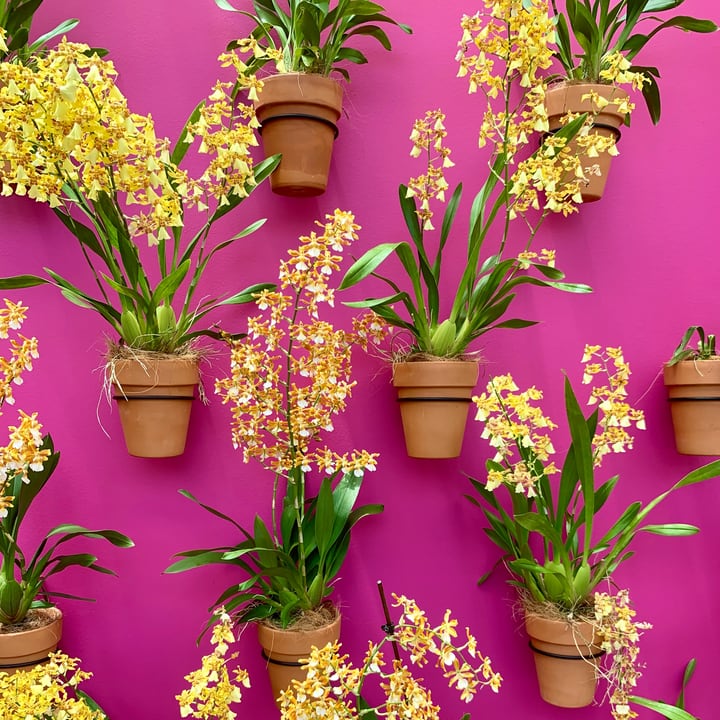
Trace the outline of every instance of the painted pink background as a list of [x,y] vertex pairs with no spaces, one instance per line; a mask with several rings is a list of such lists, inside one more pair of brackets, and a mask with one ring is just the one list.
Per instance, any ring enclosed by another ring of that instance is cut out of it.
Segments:
[[[245,465],[230,443],[229,412],[210,392],[210,406],[195,405],[186,454],[178,459],[142,460],[126,455],[117,416],[100,391],[104,325],[92,314],[69,304],[51,287],[11,294],[31,305],[26,330],[40,339],[41,360],[18,395],[20,407],[37,410],[62,453],[61,466],[28,520],[27,542],[61,521],[119,529],[134,537],[132,551],[96,546],[103,562],[118,571],[119,578],[71,571],[57,579],[53,588],[96,597],[96,604],[63,602],[66,620],[62,647],[95,673],[87,687],[114,720],[172,720],[180,716],[174,697],[208,645],[195,646],[209,603],[235,578],[215,567],[173,576],[162,574],[175,551],[237,540],[226,527],[177,494],[182,487],[246,523],[269,510],[272,479],[256,465]],[[703,460],[676,455],[660,369],[688,325],[698,323],[717,330],[717,312],[709,296],[718,281],[717,243],[718,146],[707,130],[720,106],[717,94],[720,36],[694,36],[671,30],[653,41],[641,60],[662,70],[662,124],[652,127],[641,105],[624,135],[604,200],[567,219],[552,218],[543,228],[537,246],[553,246],[569,279],[591,284],[595,293],[576,297],[545,290],[525,294],[515,309],[543,322],[530,330],[492,333],[480,347],[486,361],[482,376],[511,371],[519,384],[545,388],[549,414],[561,421],[562,369],[579,387],[581,350],[586,342],[622,346],[634,370],[630,397],[646,411],[648,430],[637,437],[635,450],[608,463],[603,477],[621,472],[617,498],[602,516],[609,520],[634,500],[650,500]],[[465,473],[481,476],[487,450],[478,425],[469,422],[462,458],[446,462],[407,459],[388,368],[379,357],[356,355],[358,389],[334,436],[339,450],[359,446],[381,453],[379,470],[367,477],[361,500],[385,503],[385,513],[358,526],[335,596],[344,609],[344,645],[357,659],[382,622],[375,585],[414,597],[433,619],[451,606],[462,624],[471,626],[506,681],[499,695],[484,691],[471,708],[461,705],[430,668],[424,672],[447,719],[471,710],[474,716],[563,720],[609,718],[608,706],[573,711],[553,708],[540,700],[525,636],[513,614],[513,593],[501,571],[480,589],[475,580],[495,562],[498,553],[483,534],[483,517],[463,496],[470,488]],[[482,99],[468,95],[453,61],[462,13],[474,13],[480,3],[386,0],[387,13],[414,26],[413,37],[392,30],[393,53],[367,45],[370,64],[353,70],[327,194],[317,199],[283,199],[264,186],[219,230],[230,234],[259,217],[269,218],[262,232],[231,250],[206,278],[208,292],[228,294],[249,284],[274,278],[278,261],[319,218],[336,207],[354,211],[362,230],[356,254],[379,242],[404,238],[396,186],[421,170],[408,156],[411,123],[428,108],[443,108],[456,165],[448,180],[465,182],[464,217],[485,173],[485,157],[475,146]],[[616,575],[618,585],[630,588],[640,617],[656,626],[643,637],[642,659],[648,663],[638,693],[674,701],[685,661],[697,656],[699,668],[688,693],[689,710],[708,719],[714,716],[717,654],[717,548],[720,541],[717,513],[720,479],[681,492],[657,510],[653,520],[696,523],[703,531],[692,538],[639,537],[635,555]],[[48,0],[36,19],[36,34],[73,15],[82,21],[71,38],[109,48],[120,74],[119,83],[135,110],[155,116],[159,133],[175,137],[190,110],[207,93],[218,73],[215,57],[245,27],[241,19],[216,9],[215,2]],[[1,199],[0,275],[41,271],[43,265],[85,281],[76,242],[46,208],[26,199]],[[239,716],[269,718],[276,716],[252,627],[239,639],[240,658],[253,677]],[[207,388],[227,371],[227,355],[220,348],[204,369]],[[720,21],[714,0],[687,0],[683,12]],[[246,309],[219,315],[225,329],[242,330]],[[453,252],[462,255],[463,233],[455,235]],[[338,307],[337,322],[347,322],[350,312]]]

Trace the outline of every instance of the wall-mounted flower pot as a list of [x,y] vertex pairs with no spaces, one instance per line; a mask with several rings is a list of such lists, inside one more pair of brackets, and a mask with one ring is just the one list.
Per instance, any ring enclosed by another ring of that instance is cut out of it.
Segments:
[[[620,128],[624,121],[625,114],[618,111],[618,103],[628,100],[628,94],[622,89],[609,85],[573,82],[562,82],[549,87],[546,93],[545,103],[548,116],[549,128],[551,132],[556,131],[562,127],[562,118],[569,112],[580,114],[587,113],[592,117],[593,123],[590,132],[605,137],[614,137],[617,143],[621,135]],[[583,202],[593,202],[602,198],[610,169],[612,156],[607,152],[602,152],[596,157],[590,157],[580,150],[579,155],[586,182],[581,191]],[[599,111],[587,95],[594,92],[611,103]],[[577,150],[577,141],[573,140],[570,146]]]
[[277,704],[280,694],[290,685],[292,680],[301,680],[305,678],[306,671],[299,661],[302,658],[309,658],[312,647],[323,648],[326,644],[338,641],[340,633],[341,615],[336,610],[336,619],[329,624],[309,629],[280,629],[266,622],[257,622],[258,638],[267,667],[272,691]]
[[460,456],[471,397],[479,375],[479,362],[473,361],[434,360],[393,363],[393,383],[396,388],[400,407],[407,452],[410,457],[421,458],[451,458]]
[[113,396],[117,403],[127,449],[130,455],[149,458],[157,458],[178,456],[184,452],[195,388],[199,382],[198,361],[196,357],[147,357],[141,356],[137,359],[122,359],[113,361],[109,366],[113,382]]
[[29,628],[10,632],[0,631],[0,671],[11,675],[22,670],[27,670],[48,660],[50,653],[56,651],[62,634],[63,616],[61,611],[55,607],[45,609],[31,610],[24,624]]
[[315,74],[288,73],[275,75],[267,78],[255,104],[256,115],[261,125],[261,134],[265,157],[282,154],[280,163],[270,178],[271,188],[276,194],[292,196],[318,196],[326,191],[334,141],[338,134],[337,125],[342,109],[342,89],[338,82],[330,78]]
[[667,388],[677,451],[682,454],[712,456],[720,456],[720,358],[704,360],[688,360],[664,367],[664,381]]
[[598,660],[603,654],[600,648],[593,643],[594,637],[593,624],[586,622],[570,623],[566,621],[550,619],[529,613],[524,620],[534,658],[540,693],[543,700],[555,706],[567,708],[576,708],[588,706],[593,702],[597,683],[596,671]]

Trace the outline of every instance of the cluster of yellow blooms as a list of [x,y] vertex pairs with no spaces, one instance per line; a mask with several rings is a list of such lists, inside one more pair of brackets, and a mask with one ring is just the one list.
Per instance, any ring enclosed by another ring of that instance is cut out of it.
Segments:
[[340,468],[343,473],[375,469],[376,455],[363,450],[341,455],[317,444],[322,434],[333,430],[333,416],[342,412],[355,384],[351,379],[351,352],[354,346],[366,348],[369,341],[378,342],[385,336],[385,326],[372,313],[353,321],[353,331],[338,330],[319,318],[319,305],[334,303],[334,289],[329,286],[329,277],[338,269],[342,250],[356,239],[358,228],[351,213],[336,210],[324,223],[317,221],[321,231],[300,238],[300,245],[279,268],[280,290],[261,292],[255,302],[263,314],[248,319],[248,337],[231,342],[231,375],[216,382],[216,391],[232,409],[232,434],[235,447],[242,448],[245,462],[255,457],[275,472],[286,473],[296,467],[308,472],[313,465],[331,474]]
[[608,688],[612,716],[614,720],[631,720],[639,715],[629,706],[629,696],[634,694],[634,690],[641,675],[637,658],[640,650],[639,643],[641,631],[653,627],[648,623],[634,621],[635,613],[631,606],[628,590],[620,590],[615,596],[604,593],[594,593],[594,604],[596,637],[601,649],[607,653],[610,665],[608,670],[600,670],[611,682]]
[[182,691],[175,699],[179,702],[181,718],[189,717],[204,720],[233,720],[238,715],[230,709],[230,705],[242,702],[242,689],[250,687],[249,675],[243,668],[237,667],[232,670],[232,678],[227,664],[237,658],[238,653],[233,653],[228,657],[229,646],[236,640],[232,630],[232,620],[228,614],[219,608],[219,621],[212,629],[211,643],[214,651],[202,658],[201,668],[186,675],[184,679],[190,683],[190,688]]
[[[5,494],[7,480],[20,472],[26,478],[28,470],[40,471],[49,455],[49,450],[41,450],[42,441],[42,426],[37,419],[37,413],[28,414],[20,410],[17,426],[9,426],[9,439],[7,445],[0,448],[0,518],[5,516],[13,498]],[[6,403],[10,405],[14,404],[13,386],[23,384],[23,371],[31,371],[33,367],[33,360],[39,357],[36,337],[29,338],[19,333],[26,316],[28,308],[19,303],[14,303],[6,299],[4,308],[0,309],[0,339],[9,341],[9,357],[0,356],[0,409]],[[10,337],[14,333],[18,337]]]
[[[183,202],[205,211],[212,197],[220,205],[227,204],[229,195],[247,196],[246,184],[253,182],[250,147],[256,144],[252,108],[239,103],[234,106],[230,94],[232,83],[217,83],[208,101],[182,141],[187,144],[200,137],[199,152],[211,155],[208,166],[198,179],[194,179],[171,163],[168,138],[157,138],[152,117],[131,112],[115,82],[117,74],[112,62],[95,55],[88,46],[63,40],[57,48],[37,57],[34,64],[0,63],[0,132],[3,160],[0,170],[3,195],[25,195],[51,206],[94,203],[102,193],[121,196],[123,206],[138,206],[142,209],[125,219],[131,236],[147,236],[150,246],[170,238],[168,228],[183,226]],[[225,65],[232,62],[227,53],[220,58]]]
[[446,115],[439,110],[427,111],[424,117],[415,121],[410,137],[413,147],[410,153],[412,157],[419,157],[424,154],[427,160],[427,170],[425,174],[409,179],[407,186],[407,197],[414,197],[418,199],[417,215],[424,230],[434,230],[431,220],[433,214],[429,199],[436,198],[443,203],[448,185],[444,175],[444,169],[455,165],[450,159],[451,150],[443,145],[443,141],[447,134],[444,123]]
[[[488,384],[486,393],[472,398],[477,408],[476,419],[483,423],[482,439],[487,439],[495,451],[494,462],[502,465],[504,470],[494,469],[489,471],[486,484],[487,489],[492,491],[505,484],[514,487],[515,491],[530,497],[536,497],[535,484],[542,476],[560,472],[553,462],[548,462],[550,456],[556,452],[547,431],[557,428],[556,424],[532,403],[543,398],[542,392],[533,386],[521,393],[510,374],[494,377]],[[526,463],[523,459],[514,460],[518,446],[530,449],[539,462]]]
[[[440,708],[433,703],[429,692],[401,661],[395,660],[389,669],[383,657],[382,647],[389,642],[396,642],[410,657],[411,664],[422,668],[432,658],[450,685],[458,690],[463,701],[471,702],[480,687],[489,687],[497,693],[503,678],[493,670],[490,659],[478,652],[476,640],[466,627],[464,641],[458,641],[457,623],[448,610],[439,626],[431,626],[424,613],[414,601],[403,596],[395,596],[394,606],[402,608],[402,617],[392,633],[378,643],[370,642],[361,668],[355,668],[347,655],[341,654],[341,646],[337,643],[313,649],[310,656],[304,663],[307,669],[306,679],[300,681],[294,680],[290,688],[281,695],[280,702],[282,720],[299,720],[303,718],[326,717],[339,720],[359,717],[356,707],[368,677],[376,676],[384,695],[382,703],[371,707],[376,716],[399,720],[410,717],[414,720],[438,720]],[[369,697],[363,693],[362,698],[368,703]]]
[[79,661],[60,652],[51,654],[49,662],[34,666],[31,670],[19,671],[12,675],[0,672],[0,697],[2,701],[0,717],[19,720],[23,718],[71,718],[75,720],[106,720],[104,713],[92,709],[81,699],[75,697],[75,691],[82,682],[91,677],[91,673],[79,669]]
[[598,345],[586,345],[582,361],[585,365],[583,376],[583,384],[590,384],[599,373],[608,377],[608,385],[593,385],[588,405],[598,404],[602,414],[599,423],[599,430],[593,439],[595,465],[599,466],[607,453],[619,453],[632,449],[634,438],[627,430],[634,424],[638,430],[645,430],[645,419],[643,411],[630,406],[627,401],[627,386],[630,375],[630,368],[623,356],[621,348],[608,347],[602,350]]
[[[485,11],[463,17],[461,23],[463,33],[457,55],[459,66],[458,77],[467,77],[470,94],[482,90],[487,100],[479,135],[480,147],[493,142],[496,155],[505,161],[499,172],[514,199],[510,213],[511,219],[529,209],[540,209],[539,193],[546,195],[543,210],[568,214],[576,210],[576,204],[581,202],[580,189],[583,175],[577,155],[565,139],[550,135],[545,138],[540,151],[517,163],[516,156],[522,148],[538,141],[539,133],[547,133],[549,129],[545,100],[545,82],[541,73],[551,66],[555,31],[545,0],[484,0]],[[524,89],[522,93],[513,93],[512,88],[517,84]]]
[[[489,470],[486,483],[487,489],[492,491],[505,484],[528,497],[536,497],[535,485],[540,478],[559,472],[555,464],[548,461],[555,451],[548,432],[558,426],[533,403],[543,399],[542,392],[533,386],[521,393],[510,374],[493,378],[487,385],[486,392],[472,399],[477,409],[476,419],[484,424],[481,435],[495,450],[494,463],[503,467]],[[632,448],[634,438],[627,429],[634,424],[637,429],[645,429],[643,412],[630,406],[627,402],[626,386],[630,375],[629,365],[625,362],[620,348],[594,346],[586,345],[583,357],[584,367],[583,382],[587,384],[599,374],[608,376],[608,385],[597,385],[592,388],[589,404],[599,403],[600,413],[597,432],[593,439],[594,466],[599,467],[607,453],[619,453]],[[532,459],[528,462],[521,458],[517,460],[518,448],[526,448]]]

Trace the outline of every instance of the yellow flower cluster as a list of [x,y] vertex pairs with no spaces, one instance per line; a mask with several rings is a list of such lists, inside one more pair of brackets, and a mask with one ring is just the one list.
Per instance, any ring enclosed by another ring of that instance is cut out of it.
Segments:
[[[121,193],[124,206],[139,206],[140,210],[126,219],[131,236],[147,236],[150,246],[169,238],[168,228],[183,226],[183,200],[204,210],[210,197],[225,205],[229,194],[247,195],[246,185],[252,178],[252,162],[248,147],[257,144],[252,125],[252,107],[239,104],[234,112],[228,84],[217,83],[197,122],[189,128],[185,143],[200,137],[200,152],[212,155],[206,171],[195,181],[170,163],[168,139],[157,138],[152,117],[130,112],[126,100],[115,84],[117,73],[112,63],[92,53],[86,45],[62,41],[57,48],[37,57],[32,67],[16,63],[0,63],[0,132],[3,163],[0,167],[3,195],[25,195],[54,207],[75,202],[96,202],[102,193]],[[236,121],[242,116],[246,123]]]
[[19,671],[12,675],[0,672],[0,717],[9,719],[61,718],[71,718],[75,720],[105,720],[105,716],[102,712],[90,709],[84,701],[75,697],[74,692],[81,683],[91,677],[91,673],[79,669],[79,660],[60,653],[52,653],[48,663],[36,666],[30,670]]
[[[631,62],[624,56],[620,52],[616,51],[607,55],[603,60],[603,68],[599,74],[602,81],[609,84],[620,85],[626,84],[631,85],[633,89],[641,91],[645,83],[649,83],[650,79],[644,74],[639,72],[635,72],[631,70]],[[626,109],[621,110],[621,112],[631,112],[635,105],[630,104]]]
[[611,713],[614,720],[631,720],[639,715],[629,706],[629,696],[634,694],[634,690],[641,675],[638,659],[641,631],[653,627],[648,623],[633,620],[636,614],[631,605],[628,590],[620,590],[615,596],[604,593],[594,593],[594,616],[597,638],[601,647],[606,653],[605,668],[600,670],[608,681],[608,692],[611,708]]
[[231,704],[240,703],[242,699],[242,688],[250,688],[250,683],[247,671],[239,667],[232,670],[232,678],[227,664],[237,658],[238,653],[233,653],[228,657],[229,646],[235,639],[232,629],[232,621],[229,615],[219,608],[219,621],[212,629],[211,643],[214,647],[211,653],[203,657],[201,667],[185,676],[191,687],[182,691],[175,699],[179,702],[181,718],[190,717],[205,720],[234,720],[238,715],[229,708]]
[[[558,426],[533,403],[542,399],[542,392],[533,386],[521,393],[510,374],[493,378],[482,395],[472,397],[477,408],[476,419],[484,424],[481,435],[495,450],[492,467],[489,471],[486,483],[487,490],[492,491],[505,484],[528,497],[536,497],[535,485],[541,477],[559,472],[554,462],[548,462],[555,450],[547,432]],[[528,464],[519,451],[520,447],[531,454],[534,460]]]
[[[532,209],[541,210],[540,192],[544,193],[543,211],[568,213],[576,211],[576,204],[581,202],[580,187],[583,175],[577,155],[564,139],[550,135],[543,139],[541,151],[519,162],[515,158],[522,148],[538,142],[538,133],[547,133],[549,128],[545,100],[545,82],[540,73],[551,66],[555,31],[545,0],[484,0],[485,11],[461,18],[462,35],[456,58],[459,64],[458,77],[467,77],[470,94],[482,90],[487,100],[479,135],[479,146],[493,143],[497,156],[504,158],[503,179],[514,200],[510,212],[511,219]],[[516,83],[524,90],[518,94],[511,91]]]
[[338,269],[342,250],[356,239],[358,228],[351,213],[337,210],[318,224],[322,230],[300,238],[300,244],[279,267],[280,290],[259,293],[256,303],[263,314],[248,319],[248,337],[231,342],[231,375],[216,383],[216,391],[232,409],[232,435],[235,448],[242,448],[245,462],[256,457],[274,472],[285,473],[297,467],[306,472],[314,466],[330,474],[340,469],[344,473],[375,469],[377,456],[363,450],[340,454],[318,444],[322,434],[333,431],[333,416],[343,411],[356,383],[351,380],[351,352],[354,346],[367,347],[368,342],[380,342],[386,330],[376,316],[370,315],[356,320],[352,331],[339,330],[319,318],[319,305],[334,305],[334,289],[329,286],[329,279]]
[[588,405],[597,404],[600,410],[599,429],[593,440],[595,465],[599,467],[604,456],[611,452],[620,453],[632,449],[634,440],[628,429],[633,425],[640,430],[645,430],[645,419],[643,411],[630,406],[627,400],[627,386],[631,372],[628,364],[624,359],[621,348],[607,347],[603,349],[598,345],[586,345],[582,360],[584,364],[583,383],[588,384],[595,381],[595,377],[600,374],[608,378],[607,385],[593,385]]
[[[9,426],[9,437],[7,445],[0,447],[0,518],[5,517],[13,498],[5,495],[7,481],[19,473],[26,479],[29,470],[41,471],[50,451],[40,449],[42,442],[42,426],[37,419],[37,413],[27,414],[20,409],[17,426]],[[20,303],[14,303],[6,299],[4,308],[0,309],[0,339],[9,341],[10,350],[9,357],[0,356],[0,409],[6,403],[10,405],[14,404],[13,386],[23,384],[23,371],[31,371],[33,367],[33,360],[38,358],[37,339],[26,337],[19,332],[25,319],[28,308]],[[17,337],[10,336],[17,333]]]
[[[521,393],[510,374],[493,378],[487,385],[486,392],[472,398],[477,409],[476,419],[484,424],[481,435],[495,450],[495,455],[489,466],[486,487],[492,491],[505,484],[530,498],[537,496],[535,486],[539,479],[559,471],[553,462],[548,462],[555,450],[547,431],[558,426],[533,403],[542,399],[542,392],[533,386]],[[602,348],[598,345],[586,345],[583,357],[584,368],[583,383],[590,384],[598,374],[607,375],[607,385],[595,385],[592,389],[589,404],[599,403],[600,414],[597,432],[593,438],[594,466],[599,467],[607,453],[619,453],[633,448],[633,437],[627,430],[634,424],[637,429],[645,429],[644,412],[628,405],[626,388],[631,370],[623,357],[621,348]]]
[[432,702],[430,692],[402,661],[394,660],[390,669],[384,659],[382,648],[387,642],[395,642],[409,654],[411,664],[420,667],[428,663],[431,655],[450,686],[457,689],[463,701],[471,702],[480,687],[489,687],[497,693],[503,678],[492,669],[491,660],[478,652],[476,640],[466,627],[464,641],[458,642],[457,623],[448,610],[439,626],[431,626],[424,613],[414,601],[403,596],[395,596],[394,606],[402,608],[402,616],[392,633],[378,643],[369,643],[362,667],[356,669],[337,643],[313,649],[309,658],[303,662],[307,669],[306,679],[295,681],[280,697],[281,717],[285,720],[325,717],[341,720],[358,718],[357,701],[362,691],[367,702],[364,685],[368,677],[376,676],[384,697],[380,703],[371,707],[375,715],[393,720],[438,720],[440,708]]
[[427,170],[425,174],[409,180],[407,186],[407,197],[414,197],[418,199],[417,215],[424,230],[434,229],[431,221],[433,214],[430,204],[432,197],[443,203],[445,199],[445,191],[449,188],[444,176],[444,170],[455,165],[450,159],[451,150],[443,145],[443,141],[447,134],[444,123],[446,115],[439,110],[426,111],[425,116],[415,121],[410,137],[413,147],[410,154],[413,158],[425,154],[427,162]]

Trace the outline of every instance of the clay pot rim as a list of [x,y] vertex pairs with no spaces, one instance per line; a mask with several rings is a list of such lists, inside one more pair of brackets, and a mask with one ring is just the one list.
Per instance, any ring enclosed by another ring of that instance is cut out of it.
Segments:
[[[663,367],[664,385],[669,386],[677,385],[714,384],[720,383],[720,356],[715,356],[706,359],[694,358],[680,361],[671,365],[667,362]],[[705,372],[701,371],[702,367]]]

